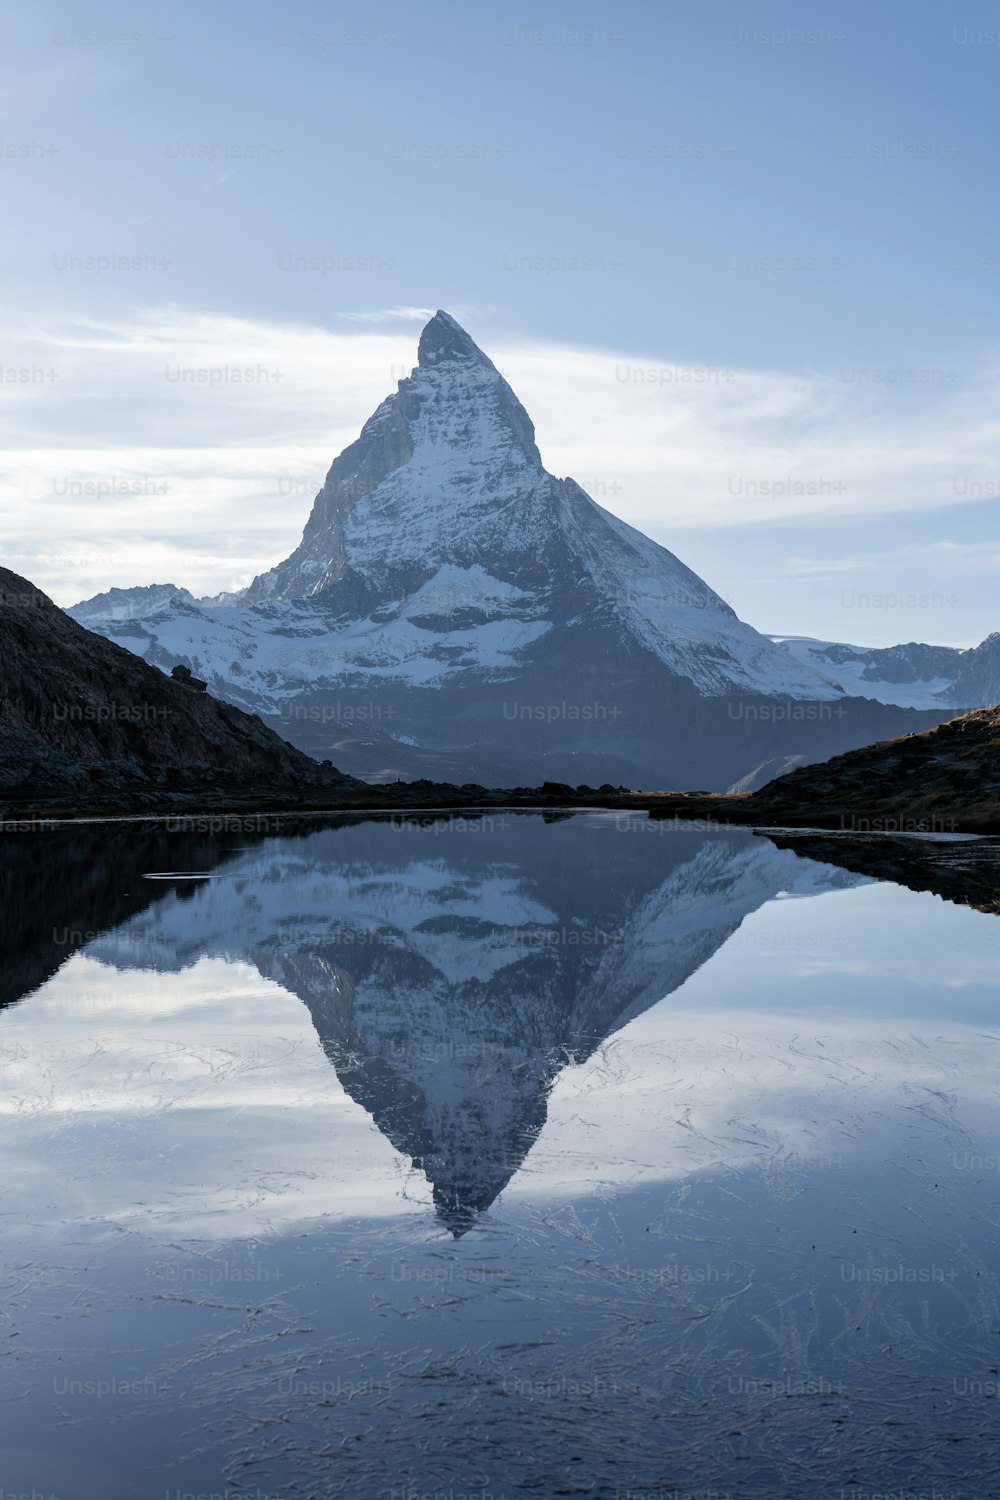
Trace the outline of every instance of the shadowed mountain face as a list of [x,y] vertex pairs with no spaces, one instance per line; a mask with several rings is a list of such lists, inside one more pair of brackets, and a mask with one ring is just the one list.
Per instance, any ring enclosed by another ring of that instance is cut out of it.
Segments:
[[[180,972],[206,955],[250,963],[306,1004],[321,1043],[348,1094],[369,1113],[378,1129],[429,1178],[441,1220],[458,1236],[495,1200],[529,1152],[545,1121],[549,1091],[563,1067],[586,1059],[625,1024],[683,984],[759,906],[780,892],[804,894],[858,883],[857,877],[814,864],[741,831],[684,832],[635,817],[510,815],[428,820],[360,820],[294,837],[227,840],[211,852],[203,839],[139,847],[122,889],[148,892],[144,911],[119,905],[113,929],[93,938],[84,928],[75,947],[114,967]],[[94,847],[88,836],[77,856],[64,859],[68,883],[84,887],[82,911],[92,913]],[[22,953],[21,974],[38,982],[52,969],[52,947],[33,931],[46,957],[33,968]],[[144,874],[203,873],[203,880],[147,880]],[[59,909],[65,926],[72,925],[70,900]]]
[[960,668],[950,693],[950,701],[964,705],[992,705],[1000,702],[1000,633],[994,632],[976,647],[962,653]]

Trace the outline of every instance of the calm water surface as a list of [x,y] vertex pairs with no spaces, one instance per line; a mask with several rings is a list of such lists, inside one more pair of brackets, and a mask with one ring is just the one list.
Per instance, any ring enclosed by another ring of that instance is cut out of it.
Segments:
[[265,836],[92,830],[9,835],[0,850],[6,932],[0,1036],[2,1180],[0,1491],[76,1500],[345,1497],[361,1500],[498,1500],[521,1495],[717,1500],[727,1497],[966,1500],[1000,1493],[1000,1022],[997,1012],[998,917],[804,858],[744,831],[687,832],[637,816],[503,814],[419,823],[377,818]]

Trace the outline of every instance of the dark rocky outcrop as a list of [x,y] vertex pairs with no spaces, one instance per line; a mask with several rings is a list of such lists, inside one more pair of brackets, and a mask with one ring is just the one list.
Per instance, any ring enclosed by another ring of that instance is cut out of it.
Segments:
[[1000,829],[1000,705],[971,711],[927,731],[877,743],[792,772],[767,785],[749,799],[748,812],[755,822],[788,820],[860,832],[925,832],[982,831]]
[[198,680],[172,680],[130,652],[80,626],[26,579],[0,568],[0,793],[17,798],[72,794],[84,798],[125,790],[266,789],[272,795],[283,790],[335,788],[353,784],[331,767],[325,768],[281,739],[258,718],[197,690]]
[[189,667],[183,664],[177,664],[172,670],[170,676],[175,680],[199,692],[207,692],[207,684],[205,680],[194,677]]

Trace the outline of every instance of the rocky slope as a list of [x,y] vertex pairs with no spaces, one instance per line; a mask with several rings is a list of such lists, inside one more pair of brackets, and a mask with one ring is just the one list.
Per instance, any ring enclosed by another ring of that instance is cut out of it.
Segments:
[[223,698],[263,715],[300,747],[375,781],[417,776],[510,783],[620,781],[649,788],[753,786],[787,766],[937,721],[944,709],[919,715],[845,692],[835,673],[799,660],[742,621],[724,601],[676,557],[596,504],[572,479],[549,475],[541,461],[530,418],[491,360],[447,313],[438,312],[420,336],[417,366],[366,422],[358,439],[335,460],[315,500],[301,543],[288,559],[227,600],[196,600],[167,586],[117,591],[75,607],[74,616],[166,670],[181,661]]
[[746,803],[746,816],[756,821],[809,821],[819,826],[858,831],[950,831],[1000,828],[1000,705],[967,713],[927,731],[875,744],[787,774],[754,794]]
[[983,706],[1000,702],[1000,633],[994,632],[979,645],[962,653],[958,671],[950,690],[951,697],[958,705]]
[[255,718],[183,681],[171,679],[127,651],[80,626],[24,578],[0,568],[0,793],[11,798],[74,793],[83,798],[117,790],[265,789],[270,795],[297,788],[333,789],[350,783],[331,767],[321,767]]
[[[171,795],[197,795],[212,804],[273,808],[284,799],[310,806],[498,804],[642,806],[663,817],[891,831],[1000,829],[1000,707],[974,711],[926,731],[875,743],[814,765],[792,769],[753,794],[733,797],[628,795],[624,784],[592,787],[546,782],[542,787],[485,792],[481,785],[420,782],[379,791],[312,760],[281,739],[257,718],[216,700],[189,677],[169,678],[125,650],[78,625],[26,580],[0,569],[0,804],[8,813],[61,798],[61,811],[73,814],[149,809],[169,812]],[[704,720],[694,718],[694,728],[704,734]]]

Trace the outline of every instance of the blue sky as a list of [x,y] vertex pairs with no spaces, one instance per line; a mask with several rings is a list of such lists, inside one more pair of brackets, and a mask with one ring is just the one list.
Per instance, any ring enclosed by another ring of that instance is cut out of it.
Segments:
[[[759,628],[880,644],[912,638],[968,645],[1000,626],[1000,422],[996,319],[1000,234],[996,177],[1000,18],[984,4],[664,4],[494,6],[27,5],[6,9],[0,80],[6,300],[0,394],[6,434],[0,472],[4,559],[66,603],[109,585],[171,580],[204,591],[235,586],[291,549],[329,461],[409,365],[426,310],[449,308],[495,358],[533,414],[545,460],[676,552]],[[259,368],[256,382],[183,390],[168,370]]]

